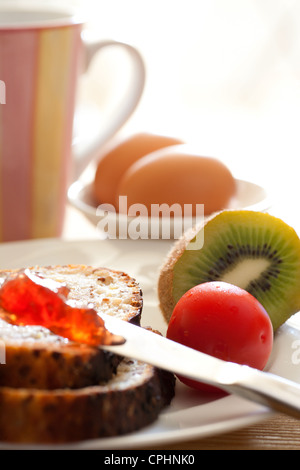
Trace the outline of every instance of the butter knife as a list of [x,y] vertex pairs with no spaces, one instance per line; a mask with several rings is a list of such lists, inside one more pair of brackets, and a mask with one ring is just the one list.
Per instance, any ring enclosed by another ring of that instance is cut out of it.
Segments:
[[180,375],[212,385],[243,398],[262,405],[281,413],[300,418],[300,384],[271,373],[257,370],[247,366],[221,360],[182,345],[141,327],[133,325],[108,315],[101,314],[107,329],[115,334],[123,336],[126,340],[123,344],[111,346],[101,346],[101,348],[119,355],[141,361],[176,374]]

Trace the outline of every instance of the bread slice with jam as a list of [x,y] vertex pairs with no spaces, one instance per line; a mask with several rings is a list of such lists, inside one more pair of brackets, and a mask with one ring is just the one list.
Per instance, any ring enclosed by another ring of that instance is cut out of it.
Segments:
[[[0,340],[5,343],[6,359],[6,364],[0,368],[0,384],[12,387],[29,387],[51,389],[64,387],[77,388],[90,385],[97,382],[110,379],[115,371],[120,358],[103,350],[68,341],[61,337],[53,334],[48,329],[38,326],[14,326],[0,319]],[[68,298],[75,305],[87,305],[92,304],[98,312],[103,312],[133,323],[139,325],[142,311],[142,294],[139,286],[136,281],[125,273],[102,268],[78,265],[35,267],[30,269],[44,277],[66,285],[70,290]],[[14,271],[0,271],[0,281],[10,275]]]
[[[0,365],[0,441],[30,443],[63,443],[94,438],[113,436],[137,430],[153,422],[164,407],[169,404],[174,394],[175,380],[173,375],[148,365],[126,359],[98,348],[73,342],[52,333],[47,329],[40,326],[21,326],[11,325],[0,319],[0,340],[5,343],[6,363]],[[141,289],[136,281],[124,272],[82,265],[69,265],[65,266],[41,266],[30,268],[35,273],[66,285],[70,290],[68,298],[73,304],[79,306],[92,304],[99,314],[105,313],[140,326],[143,300]],[[16,271],[0,271],[0,282],[10,275]]]

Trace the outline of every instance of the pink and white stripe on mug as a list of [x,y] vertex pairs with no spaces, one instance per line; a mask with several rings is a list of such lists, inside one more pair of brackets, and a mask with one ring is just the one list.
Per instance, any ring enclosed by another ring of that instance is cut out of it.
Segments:
[[81,25],[72,24],[53,27],[30,27],[0,28],[0,78],[5,84],[5,104],[0,105],[0,240],[26,239],[47,236],[57,236],[62,230],[66,183],[70,161],[75,89],[79,55]]

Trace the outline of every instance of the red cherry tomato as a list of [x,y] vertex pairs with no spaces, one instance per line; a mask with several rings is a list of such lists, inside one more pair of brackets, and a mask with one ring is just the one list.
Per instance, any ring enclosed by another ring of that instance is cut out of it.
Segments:
[[[273,345],[273,328],[268,314],[256,298],[243,289],[224,282],[209,282],[198,285],[186,292],[176,305],[170,320],[167,331],[167,337],[170,339],[215,357],[228,361],[250,366],[254,368],[262,370],[268,361]],[[179,376],[178,378],[185,384],[197,389],[218,391],[218,389],[190,379]]]

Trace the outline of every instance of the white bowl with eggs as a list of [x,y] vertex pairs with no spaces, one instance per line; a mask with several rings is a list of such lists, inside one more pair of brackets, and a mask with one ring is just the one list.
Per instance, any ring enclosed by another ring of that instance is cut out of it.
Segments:
[[[235,179],[228,168],[216,158],[200,157],[196,150],[185,144],[167,145],[146,155],[141,155],[140,145],[144,136],[140,134],[112,149],[100,162],[90,181],[78,180],[71,185],[68,192],[69,201],[87,217],[96,226],[102,238],[137,239],[177,239],[187,230],[203,220],[212,213],[224,209],[247,209],[264,211],[269,208],[269,201],[265,190],[254,183]],[[155,136],[148,135],[148,149],[152,147]],[[130,151],[128,159],[131,163],[126,163],[126,151]]]
[[[139,222],[141,225],[139,238],[150,239],[158,238],[161,239],[176,239],[184,228],[182,218],[168,218],[165,220],[161,218],[130,217],[125,215],[99,209],[94,199],[93,193],[92,182],[88,183],[78,180],[71,185],[68,192],[68,197],[71,204],[87,217],[99,230],[99,235],[103,238],[134,238],[134,228]],[[270,206],[269,200],[264,188],[254,183],[242,180],[236,180],[237,189],[236,195],[229,208],[232,209],[243,209],[261,211],[267,211]],[[193,226],[197,223],[196,218],[192,218],[185,220],[186,228]],[[140,228],[136,228],[137,235]]]

